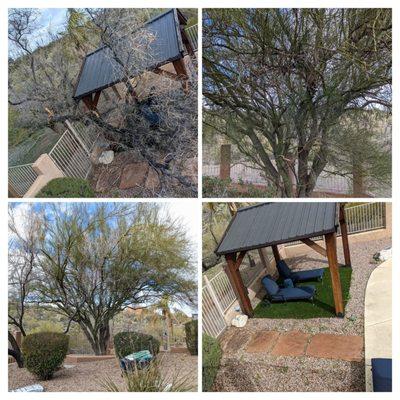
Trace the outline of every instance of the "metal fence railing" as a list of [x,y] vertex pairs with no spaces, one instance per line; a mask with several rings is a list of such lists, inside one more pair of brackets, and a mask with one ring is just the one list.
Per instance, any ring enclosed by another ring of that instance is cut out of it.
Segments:
[[[98,130],[91,125],[87,126],[81,122],[70,123],[66,121],[67,130],[61,136],[49,152],[48,155],[65,176],[86,179],[90,172],[92,167],[90,155],[93,148],[99,136]],[[9,167],[9,185],[12,191],[19,196],[23,197],[36,180],[38,175],[33,169],[31,164],[26,164]]]
[[198,48],[198,24],[195,24],[185,29],[185,31],[189,39],[191,45],[194,51],[195,49],[195,52]]
[[213,294],[212,289],[210,285],[204,285],[202,291],[202,319],[203,331],[209,335],[216,338],[224,331],[227,326],[226,323],[223,310],[219,306],[218,300]]
[[210,289],[215,293],[219,303],[220,307],[224,313],[226,311],[232,306],[236,299],[235,293],[234,293],[228,278],[224,271],[220,271],[216,276],[209,280],[205,275],[204,280],[205,285],[210,286]]
[[36,172],[32,167],[32,163],[28,164],[13,166],[8,168],[8,174],[9,184],[16,193],[17,195],[22,197],[29,189],[35,181],[38,176]]
[[73,123],[73,124],[66,120],[66,124],[69,130],[72,132],[85,148],[86,151],[89,152],[91,151],[98,138],[98,132],[96,128],[92,125],[86,125],[82,122],[78,121]]
[[[348,178],[341,176],[323,173],[318,177],[315,188],[315,191],[341,194],[352,194],[352,186],[350,181]],[[262,185],[266,187],[270,185],[261,171],[244,163],[239,163],[231,166],[230,175],[232,181],[237,183],[242,182],[246,184]],[[202,171],[204,176],[219,177],[220,165],[207,164],[203,164],[203,168]]]
[[64,176],[81,178],[85,179],[88,175],[91,169],[91,163],[90,156],[82,143],[71,131],[67,129],[53,148],[49,153],[50,157],[61,171],[66,175]]
[[[214,337],[218,337],[223,332],[227,326],[225,319],[225,314],[232,306],[236,300],[236,296],[228,278],[224,271],[220,271],[219,273],[209,280],[206,275],[203,275],[203,298],[202,302],[203,310],[203,328],[204,332]],[[245,286],[251,286],[256,278],[257,278],[264,269],[263,263],[259,263],[252,267],[245,264],[240,268],[241,275]]]
[[[370,202],[372,203],[367,203],[345,208],[346,219],[347,221],[348,233],[351,234],[385,228],[386,226],[386,203]],[[338,232],[340,235],[340,226]]]

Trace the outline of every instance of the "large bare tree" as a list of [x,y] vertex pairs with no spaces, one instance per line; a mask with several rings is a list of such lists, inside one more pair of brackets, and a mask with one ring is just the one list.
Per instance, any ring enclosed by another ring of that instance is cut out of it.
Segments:
[[[391,30],[392,22],[390,9],[375,9],[212,9],[204,11],[203,26],[204,123],[213,130],[228,137],[248,159],[260,168],[279,196],[310,196],[315,187],[316,180],[335,158],[340,138],[336,128],[357,111],[378,109],[385,113],[389,112],[391,107]],[[347,148],[348,157],[358,155]]]

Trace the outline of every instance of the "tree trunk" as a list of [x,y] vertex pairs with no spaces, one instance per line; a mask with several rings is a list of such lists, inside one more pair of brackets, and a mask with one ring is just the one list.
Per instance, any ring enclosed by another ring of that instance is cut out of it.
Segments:
[[8,349],[8,354],[13,357],[16,361],[19,368],[23,368],[23,360],[22,353],[18,344],[14,337],[10,331],[8,331],[8,341],[10,342],[12,349]]
[[85,322],[80,322],[79,324],[85,336],[88,340],[90,344],[95,355],[106,355],[108,343],[110,338],[110,334],[109,321],[105,321],[100,325],[96,329],[91,326],[87,326]]

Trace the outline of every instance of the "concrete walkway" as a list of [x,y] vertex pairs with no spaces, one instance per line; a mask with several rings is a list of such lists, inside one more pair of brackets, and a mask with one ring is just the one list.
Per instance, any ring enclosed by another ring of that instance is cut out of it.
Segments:
[[392,358],[392,260],[390,259],[382,264],[373,271],[367,284],[365,300],[365,353],[366,391],[372,391],[371,358]]

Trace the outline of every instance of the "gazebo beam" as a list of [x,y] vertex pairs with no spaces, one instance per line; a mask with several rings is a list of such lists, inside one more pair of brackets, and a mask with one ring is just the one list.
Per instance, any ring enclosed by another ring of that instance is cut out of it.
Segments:
[[188,77],[189,77],[185,63],[183,58],[181,58],[174,61],[173,62],[173,66],[175,70],[177,75],[182,82],[182,86],[185,92],[187,92],[189,88],[188,83]]
[[346,220],[344,207],[345,205],[344,203],[340,203],[339,210],[339,221],[341,230],[341,234],[343,249],[345,264],[347,267],[351,267],[351,261],[349,245],[348,237],[348,233]]
[[97,111],[97,107],[101,92],[102,91],[98,91],[93,95],[94,94],[90,94],[88,95],[83,97],[82,100],[89,111]]
[[330,233],[325,235],[326,249],[329,267],[331,278],[333,294],[335,306],[335,312],[338,317],[344,317],[344,309],[342,291],[341,282],[339,272],[339,268],[337,258],[336,233]]
[[281,258],[278,247],[277,245],[271,245],[276,264],[281,260]]
[[236,253],[231,253],[225,255],[226,262],[225,271],[229,279],[236,296],[239,302],[240,307],[243,313],[250,317],[254,316],[253,315],[253,309],[249,298],[247,289],[244,284],[242,278],[240,274],[239,268],[237,268],[238,262],[240,259],[236,260]]
[[302,242],[315,251],[325,257],[327,257],[326,249],[325,249],[312,240],[308,238],[306,238],[301,240],[301,242]]
[[266,270],[268,270],[269,266],[270,266],[268,257],[266,253],[265,252],[265,248],[262,248],[258,249],[258,252],[261,262]]

